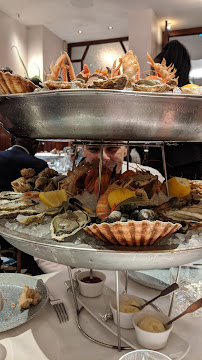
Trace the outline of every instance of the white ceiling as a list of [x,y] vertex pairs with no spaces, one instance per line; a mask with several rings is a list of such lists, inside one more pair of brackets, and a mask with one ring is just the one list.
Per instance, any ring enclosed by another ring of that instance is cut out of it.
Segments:
[[[171,22],[172,30],[195,27],[202,27],[202,0],[0,0],[0,10],[25,25],[43,25],[53,32],[68,43],[128,36],[128,13],[132,11],[151,8],[153,9],[163,28],[166,19]],[[113,30],[108,30],[109,25],[113,26]],[[78,30],[83,30],[82,34],[78,34]]]

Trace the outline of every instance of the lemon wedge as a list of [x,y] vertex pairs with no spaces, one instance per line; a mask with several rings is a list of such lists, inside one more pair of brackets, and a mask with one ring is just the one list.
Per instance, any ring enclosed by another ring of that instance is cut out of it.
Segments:
[[172,178],[168,180],[168,185],[169,195],[173,197],[176,197],[181,198],[186,196],[190,194],[191,189],[189,181],[185,178],[175,177]]
[[63,188],[62,190],[58,190],[45,192],[40,192],[39,197],[42,202],[46,205],[50,207],[58,207],[62,205],[62,203],[68,199],[66,191]]
[[121,189],[117,189],[110,192],[108,196],[108,202],[111,209],[114,205],[114,204],[118,205],[120,203],[129,198],[136,197],[135,192],[134,194],[131,190],[124,188],[119,188]]
[[187,87],[192,88],[198,88],[199,86],[200,85],[192,84],[187,84],[181,87],[183,89],[184,88],[189,88]]

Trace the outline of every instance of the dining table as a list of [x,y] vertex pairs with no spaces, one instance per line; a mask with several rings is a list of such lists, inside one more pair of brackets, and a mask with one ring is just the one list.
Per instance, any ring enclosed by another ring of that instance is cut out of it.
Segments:
[[[69,280],[68,270],[40,275],[36,277],[42,279],[53,296],[62,300],[68,313],[69,320],[61,324],[54,309],[48,301],[44,307],[30,320],[21,325],[10,330],[6,331],[0,333],[0,360],[95,360],[118,360],[121,356],[129,351],[123,350],[120,352],[116,349],[107,348],[91,341],[82,334],[78,328],[76,322],[76,312],[72,294],[65,285],[65,281]],[[182,358],[185,360],[198,360],[202,359],[202,348],[201,343],[202,325],[202,321],[201,317],[190,317],[190,315],[186,315],[173,324],[173,332],[179,335],[190,345],[190,351]],[[117,345],[117,337],[106,328],[84,309],[80,314],[79,318],[82,328],[92,337],[101,341]],[[133,294],[148,300],[159,294],[159,291],[142,285],[128,278],[128,293]],[[170,295],[156,300],[155,303],[165,314],[168,314],[170,302]],[[102,271],[106,276],[106,281],[105,285],[115,291],[115,271]],[[120,271],[119,274],[119,292],[124,291],[125,281],[125,273]]]

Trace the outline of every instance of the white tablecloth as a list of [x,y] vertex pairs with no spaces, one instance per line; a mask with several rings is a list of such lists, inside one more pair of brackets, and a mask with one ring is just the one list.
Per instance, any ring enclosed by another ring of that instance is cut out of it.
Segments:
[[[120,353],[116,350],[109,349],[96,344],[90,341],[80,333],[77,327],[75,319],[75,312],[71,293],[67,293],[64,281],[68,279],[68,272],[55,273],[38,276],[44,280],[52,294],[62,299],[67,309],[70,321],[60,324],[54,310],[49,303],[31,320],[24,324],[14,329],[4,332],[0,334],[0,360],[74,360],[118,360],[126,351]],[[194,319],[185,317],[178,320],[174,325],[174,331],[192,345],[188,354],[184,358],[184,360],[202,360],[202,354],[201,338],[202,330],[202,318]],[[81,314],[80,318],[82,325],[93,337],[108,343],[117,343],[116,337],[107,330],[95,320],[84,310]],[[160,292],[147,288],[129,279],[129,292],[144,298],[149,299]],[[107,276],[106,285],[115,290],[115,273],[110,271],[103,271]],[[169,297],[158,299],[155,303],[166,313],[168,312],[169,302]],[[124,291],[124,274],[120,272],[120,291]]]

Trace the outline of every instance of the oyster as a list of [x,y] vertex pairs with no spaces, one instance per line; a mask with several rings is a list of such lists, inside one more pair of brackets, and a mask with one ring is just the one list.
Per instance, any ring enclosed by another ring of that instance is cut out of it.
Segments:
[[122,90],[125,88],[128,78],[126,75],[121,75],[105,80],[103,80],[101,79],[93,81],[93,84],[88,86],[91,88],[108,89],[115,89]]
[[19,214],[16,219],[16,220],[23,225],[28,225],[34,222],[40,224],[42,223],[45,216],[45,213],[41,213],[32,215],[25,216],[27,215]]
[[84,227],[90,220],[90,219],[86,213],[80,210],[76,210],[78,211],[71,212],[69,211],[63,214],[55,216],[51,223],[51,237],[59,241],[62,241],[67,237],[74,234]]
[[15,199],[17,200],[12,200],[8,202],[1,204],[0,205],[0,212],[3,211],[10,211],[24,209],[33,205],[33,202],[29,199]]
[[0,203],[1,205],[1,200],[8,201],[19,199],[22,195],[22,193],[18,193],[11,191],[2,191],[4,192],[0,192]]

